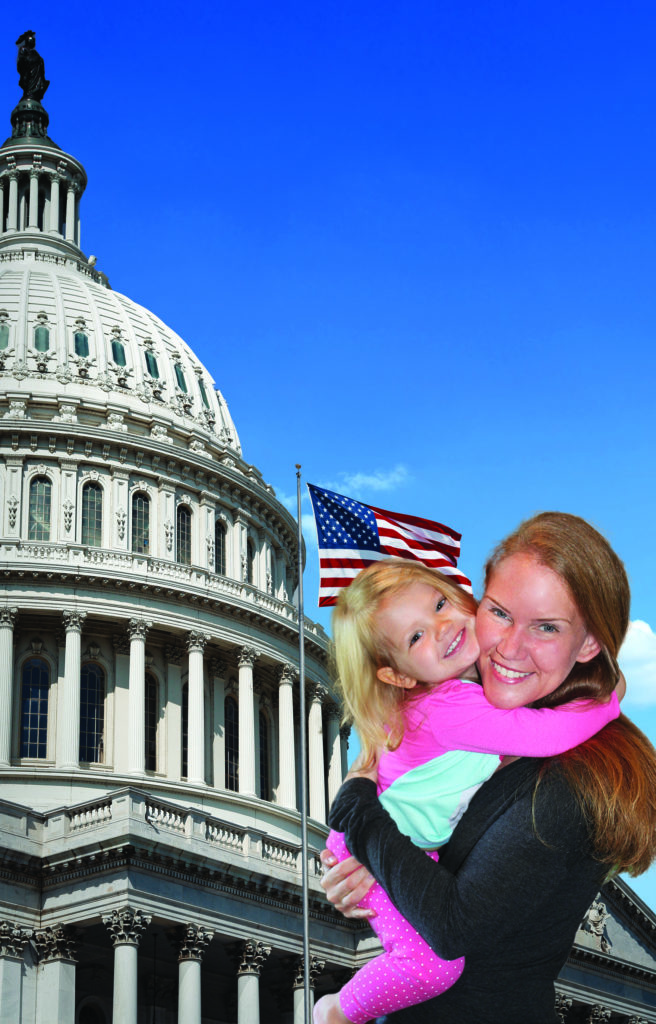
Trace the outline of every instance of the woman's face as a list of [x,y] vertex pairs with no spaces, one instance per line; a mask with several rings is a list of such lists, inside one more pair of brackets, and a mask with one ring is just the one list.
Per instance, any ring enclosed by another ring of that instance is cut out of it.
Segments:
[[590,661],[599,651],[599,645],[589,632],[565,584],[555,572],[538,562],[533,555],[524,553],[506,557],[493,572],[478,610],[476,630],[481,651],[479,665],[485,696],[496,707],[510,709],[531,704],[555,691],[568,675],[575,663]]

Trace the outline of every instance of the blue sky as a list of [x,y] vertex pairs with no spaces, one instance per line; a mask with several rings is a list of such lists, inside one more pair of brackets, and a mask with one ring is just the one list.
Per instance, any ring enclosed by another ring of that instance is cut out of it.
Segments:
[[[116,288],[154,311],[184,337],[209,369],[231,408],[246,456],[295,510],[295,463],[301,462],[304,479],[383,507],[440,520],[463,532],[462,565],[478,588],[484,556],[515,523],[538,510],[559,509],[585,516],[607,535],[627,565],[633,589],[632,627],[624,661],[629,687],[624,709],[656,741],[656,547],[653,539],[656,213],[656,147],[654,143],[656,11],[651,3],[480,2],[276,2],[87,5],[71,0],[64,11],[40,1],[5,17],[0,76],[8,136],[10,110],[18,98],[14,39],[33,28],[52,84],[45,98],[54,141],[84,162],[90,181],[82,206],[82,245]],[[316,611],[316,543],[309,527],[306,614],[328,625],[328,614]],[[644,900],[656,908],[656,869],[632,884]]]

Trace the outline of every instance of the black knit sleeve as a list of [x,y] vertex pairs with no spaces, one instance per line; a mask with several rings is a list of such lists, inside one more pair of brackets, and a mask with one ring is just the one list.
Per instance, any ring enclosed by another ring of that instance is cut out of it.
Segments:
[[577,862],[587,855],[587,832],[577,805],[564,782],[541,782],[535,806],[532,785],[499,805],[499,813],[490,814],[485,791],[492,779],[476,795],[479,811],[475,811],[473,801],[457,829],[479,817],[484,824],[456,871],[448,870],[448,847],[443,862],[435,863],[402,834],[377,798],[375,785],[369,780],[355,779],[344,783],[331,809],[330,827],[345,833],[348,848],[380,882],[398,909],[440,956],[450,959],[463,955],[476,955],[489,949],[491,935],[496,947],[526,926],[527,918],[539,920],[542,913],[557,928],[558,916],[553,894],[576,884]]

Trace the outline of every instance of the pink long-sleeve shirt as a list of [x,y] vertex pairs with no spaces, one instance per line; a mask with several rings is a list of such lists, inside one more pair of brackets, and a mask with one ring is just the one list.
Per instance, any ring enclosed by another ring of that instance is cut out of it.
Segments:
[[453,678],[408,701],[404,714],[405,730],[401,744],[396,750],[384,752],[379,762],[378,790],[381,801],[403,832],[423,849],[434,849],[446,843],[474,793],[498,767],[501,755],[546,757],[557,755],[582,743],[620,715],[619,702],[615,693],[607,704],[590,701],[578,701],[553,709],[520,708],[505,710],[494,707],[486,699],[480,684]]

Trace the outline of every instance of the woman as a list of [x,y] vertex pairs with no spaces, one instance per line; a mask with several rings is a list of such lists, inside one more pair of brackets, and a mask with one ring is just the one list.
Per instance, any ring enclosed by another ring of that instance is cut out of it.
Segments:
[[[656,856],[656,753],[643,735],[623,716],[583,745],[554,759],[510,759],[476,794],[436,865],[400,833],[376,798],[375,785],[366,777],[346,781],[330,813],[330,827],[346,833],[346,842],[364,867],[351,858],[330,869],[322,882],[331,902],[355,916],[367,916],[367,911],[351,910],[369,888],[368,868],[401,912],[442,958],[466,957],[463,976],[441,997],[384,1018],[393,1024],[556,1024],[553,983],[567,957],[576,929],[606,876],[619,870],[639,875]],[[555,706],[578,697],[609,697],[618,680],[617,655],[629,621],[629,588],[624,567],[603,537],[579,517],[547,512],[524,523],[495,550],[486,568],[486,589],[477,616],[481,678],[487,698],[497,707]],[[329,867],[333,859],[324,851],[323,862]],[[599,651],[589,660],[591,644]]]

